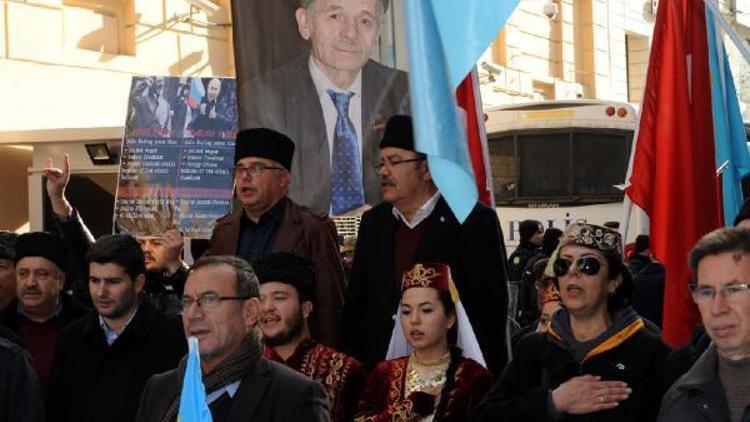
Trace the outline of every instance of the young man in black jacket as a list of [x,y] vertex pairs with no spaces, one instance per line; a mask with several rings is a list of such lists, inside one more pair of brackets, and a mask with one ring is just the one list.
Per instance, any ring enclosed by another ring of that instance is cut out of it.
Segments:
[[100,238],[91,248],[85,258],[88,265],[88,287],[96,312],[89,317],[80,319],[63,331],[58,339],[47,401],[48,421],[97,421],[128,422],[134,419],[143,386],[152,375],[175,368],[187,349],[179,319],[162,314],[142,294],[146,278],[143,252],[136,239],[128,235],[111,235]]

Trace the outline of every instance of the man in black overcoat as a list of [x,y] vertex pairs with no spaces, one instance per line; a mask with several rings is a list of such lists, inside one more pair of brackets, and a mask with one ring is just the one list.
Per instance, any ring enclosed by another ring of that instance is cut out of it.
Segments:
[[398,115],[389,118],[380,147],[380,161],[377,167],[380,176],[384,202],[364,214],[360,225],[345,307],[342,337],[347,352],[371,368],[385,358],[399,300],[402,273],[417,261],[448,263],[488,367],[497,376],[506,362],[505,329],[507,306],[507,279],[505,247],[497,215],[493,209],[477,203],[464,223],[459,223],[432,181],[425,155],[415,152],[411,117]]

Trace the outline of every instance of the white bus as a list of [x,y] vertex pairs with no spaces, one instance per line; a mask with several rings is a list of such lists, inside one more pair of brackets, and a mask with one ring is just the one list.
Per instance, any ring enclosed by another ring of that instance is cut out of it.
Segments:
[[555,227],[563,230],[574,220],[583,219],[595,224],[621,220],[623,192],[616,186],[624,182],[629,160],[637,118],[634,108],[626,103],[607,101],[574,100],[570,101],[548,101],[497,107],[485,110],[487,115],[486,128],[496,206],[509,254],[518,244],[518,223],[525,219],[540,220],[546,228]]

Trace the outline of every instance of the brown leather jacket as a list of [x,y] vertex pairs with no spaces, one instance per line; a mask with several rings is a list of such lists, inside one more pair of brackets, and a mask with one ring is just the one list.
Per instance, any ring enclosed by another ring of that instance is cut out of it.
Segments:
[[[344,274],[339,252],[335,227],[328,217],[317,215],[307,208],[298,205],[290,199],[284,197],[286,204],[283,221],[276,235],[273,252],[291,252],[310,259],[316,267],[317,281],[314,308],[310,323],[313,336],[319,341],[333,347],[338,345],[340,319],[343,311],[345,288]],[[235,255],[238,247],[240,230],[240,220],[243,210],[241,208],[217,220],[206,255]]]

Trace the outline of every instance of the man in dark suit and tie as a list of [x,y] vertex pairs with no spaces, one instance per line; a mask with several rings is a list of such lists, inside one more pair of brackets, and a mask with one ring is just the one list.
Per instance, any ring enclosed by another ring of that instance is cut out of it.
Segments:
[[[207,402],[214,422],[269,421],[317,422],[329,420],[325,394],[321,385],[292,370],[263,357],[258,326],[259,306],[259,283],[254,271],[246,261],[232,256],[208,256],[198,260],[192,268],[185,285],[182,317],[186,337],[197,337]],[[177,369],[154,376],[150,379],[143,391],[136,421],[141,422],[175,421],[178,413],[180,396],[186,364],[184,358]]]
[[296,149],[292,172],[295,176],[291,183],[289,196],[295,201],[316,211],[340,215],[368,204],[376,204],[381,200],[378,176],[371,169],[378,159],[378,143],[386,120],[392,115],[408,111],[408,83],[406,73],[382,65],[370,59],[380,30],[381,19],[389,4],[389,0],[302,0],[295,15],[301,37],[310,42],[311,52],[264,76],[244,83],[239,88],[240,96],[251,98],[247,107],[241,110],[240,120],[242,128],[263,127],[280,131],[295,141]]
[[396,314],[400,293],[402,274],[417,262],[438,262],[448,264],[488,367],[497,377],[506,362],[505,327],[507,308],[507,278],[505,248],[498,218],[494,210],[477,202],[464,224],[459,223],[432,181],[425,155],[415,151],[411,117],[398,115],[389,119],[380,147],[380,161],[377,166],[381,180],[384,202],[364,214],[361,221],[344,309],[342,338],[346,352],[371,368],[385,357]]

